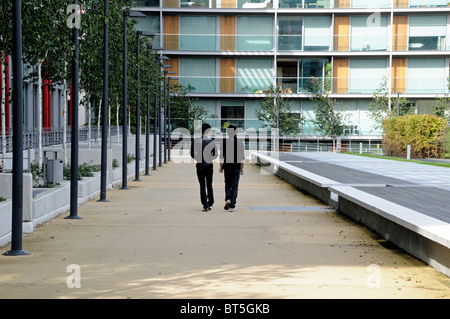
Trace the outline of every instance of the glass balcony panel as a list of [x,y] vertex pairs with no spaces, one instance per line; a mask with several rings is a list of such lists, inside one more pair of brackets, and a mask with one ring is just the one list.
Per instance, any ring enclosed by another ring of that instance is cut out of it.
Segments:
[[160,3],[160,1],[158,0],[134,0],[135,5],[138,6],[158,7],[159,7]]
[[352,8],[390,8],[391,6],[391,0],[373,0],[369,1],[365,0],[352,0],[351,5]]
[[447,7],[448,5],[448,0],[410,0],[410,7]]
[[237,0],[237,7],[240,8],[248,9],[271,8],[273,7],[273,1],[271,0]]
[[331,7],[332,0],[280,0],[279,3],[280,8],[302,8],[300,9],[309,8],[331,8],[332,6]]

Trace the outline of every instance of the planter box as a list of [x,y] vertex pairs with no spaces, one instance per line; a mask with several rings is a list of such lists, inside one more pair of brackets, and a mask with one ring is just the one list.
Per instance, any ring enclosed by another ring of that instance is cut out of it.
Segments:
[[95,172],[93,177],[83,177],[82,180],[78,181],[78,204],[82,204],[100,195],[100,189],[101,175],[99,172]]
[[11,238],[12,216],[12,200],[8,198],[5,202],[0,202],[0,247],[2,247],[6,245],[10,242]]
[[39,189],[34,189],[38,191],[33,200],[33,227],[44,224],[44,223],[69,210],[70,206],[70,183],[65,180],[62,184],[53,188]]

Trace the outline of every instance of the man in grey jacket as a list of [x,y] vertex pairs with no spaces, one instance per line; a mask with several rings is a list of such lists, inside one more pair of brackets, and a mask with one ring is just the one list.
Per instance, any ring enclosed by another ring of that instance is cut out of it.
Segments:
[[200,187],[200,197],[204,212],[211,210],[214,203],[214,196],[212,184],[213,180],[213,161],[218,155],[217,149],[215,141],[210,138],[211,128],[210,124],[204,123],[202,126],[202,137],[192,140],[190,154],[192,158],[196,160],[196,171]]

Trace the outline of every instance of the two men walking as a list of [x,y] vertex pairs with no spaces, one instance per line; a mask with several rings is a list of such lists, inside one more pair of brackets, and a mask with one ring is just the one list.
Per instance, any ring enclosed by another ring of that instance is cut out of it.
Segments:
[[[227,129],[227,133],[228,137],[223,139],[220,149],[220,165],[219,172],[224,173],[225,185],[225,203],[224,210],[235,211],[236,207],[236,202],[240,177],[244,173],[245,153],[245,149],[243,143],[237,139],[237,126],[230,125]],[[215,142],[209,137],[212,127],[208,124],[202,124],[202,136],[194,140],[191,146],[191,157],[196,160],[196,171],[200,186],[200,197],[203,207],[203,211],[207,211],[211,210],[214,203],[214,196],[212,184],[213,178],[213,160],[218,157],[217,146]]]

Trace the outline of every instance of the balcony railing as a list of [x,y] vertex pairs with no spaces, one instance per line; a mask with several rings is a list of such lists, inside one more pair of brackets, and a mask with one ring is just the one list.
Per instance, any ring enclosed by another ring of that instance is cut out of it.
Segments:
[[[218,9],[223,8],[228,9],[232,8],[253,9],[268,9],[272,8],[295,9],[376,9],[388,9],[392,7],[392,0],[374,0],[370,1],[364,0],[341,1],[329,0],[190,0],[134,0],[135,6],[154,7],[160,7],[160,2],[164,8],[203,8]],[[394,0],[394,8],[439,8],[448,7],[448,0]]]
[[[205,76],[182,76],[176,77],[180,84],[186,86],[190,86],[194,89],[189,93],[210,94],[226,93],[235,94],[266,94],[271,87],[279,86],[283,94],[307,94],[311,93],[315,84],[319,79],[323,83],[321,91],[333,94],[372,94],[381,88],[383,81],[383,77],[368,76],[342,77],[326,77],[324,78],[311,76],[309,77],[279,77],[275,80],[271,77],[257,76],[255,72],[255,76],[249,77],[227,77]],[[413,77],[395,77],[391,79],[391,88],[393,94],[399,92],[409,94],[443,94],[448,93],[447,84],[447,78],[431,76]]]

